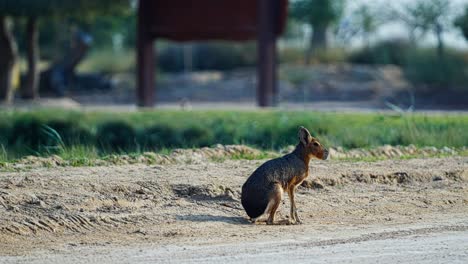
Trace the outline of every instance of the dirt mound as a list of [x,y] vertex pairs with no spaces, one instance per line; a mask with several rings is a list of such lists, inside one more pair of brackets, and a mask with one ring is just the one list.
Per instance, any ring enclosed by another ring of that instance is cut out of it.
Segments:
[[[69,201],[60,199],[54,202],[55,195],[40,193],[35,194],[28,192],[23,194],[17,193],[11,193],[3,190],[0,194],[0,204],[5,208],[3,214],[13,216],[5,219],[0,226],[0,233],[3,232],[21,235],[36,234],[40,232],[46,232],[61,233],[69,231],[74,232],[81,232],[104,228],[110,228],[117,225],[133,223],[133,216],[125,214],[119,214],[125,210],[117,210],[126,206],[124,202],[117,199],[111,200],[112,199],[83,198],[81,202],[68,196]],[[90,208],[94,208],[93,211],[103,213],[112,211],[120,213],[115,215],[95,214],[89,214]]]
[[323,189],[327,187],[342,186],[356,183],[365,184],[397,185],[407,185],[405,186],[430,183],[432,182],[436,183],[461,182],[468,182],[468,169],[456,169],[423,171],[403,170],[385,173],[385,172],[368,171],[356,169],[351,171],[345,172],[340,175],[327,175],[305,180],[302,184],[302,187],[313,189]]
[[347,158],[355,159],[372,157],[377,158],[397,158],[409,156],[427,157],[431,157],[439,155],[448,155],[446,156],[458,155],[458,151],[456,149],[447,147],[440,148],[430,147],[417,148],[417,147],[413,145],[405,146],[395,146],[386,145],[372,149],[354,149],[346,151],[339,147],[337,148],[330,148],[330,158],[344,159]]
[[69,164],[60,157],[56,155],[51,155],[53,156],[47,157],[27,156],[19,160],[17,164],[19,165],[23,165],[33,167],[44,167],[61,166],[65,166]]
[[3,215],[8,217],[4,218],[0,225],[0,233],[4,232],[19,235],[35,234],[42,232],[62,233],[71,232],[82,232],[94,230],[107,230],[114,227],[128,225],[136,222],[144,223],[147,219],[134,213],[143,208],[166,202],[170,198],[172,191],[167,182],[149,180],[126,183],[108,182],[104,184],[98,179],[81,183],[74,182],[68,183],[62,180],[43,179],[41,174],[34,174],[30,176],[0,179],[0,206],[3,206]]
[[136,222],[124,217],[109,217],[93,216],[89,217],[78,214],[74,215],[70,214],[64,215],[50,215],[38,217],[29,217],[23,220],[16,221],[11,223],[8,226],[0,227],[0,231],[17,235],[24,235],[37,234],[41,231],[46,232],[54,232],[52,233],[60,232],[62,233],[66,231],[78,232],[78,233],[87,231],[112,228],[113,227],[120,224],[130,224]]
[[[336,159],[340,160],[347,159],[363,159],[367,158],[386,159],[398,158],[413,157],[424,157],[447,156],[456,156],[466,151],[466,147],[458,150],[454,148],[446,147],[439,148],[433,147],[425,147],[419,148],[414,145],[404,146],[398,146],[384,145],[376,148],[368,149],[359,148],[347,150],[341,147],[329,147],[329,159]],[[279,152],[283,154],[291,152],[294,148],[294,146],[288,146]]]
[[[103,159],[91,160],[89,165],[98,166],[124,165],[137,164],[158,164],[162,165],[173,164],[198,164],[212,161],[213,159],[220,160],[245,156],[253,158],[263,155],[261,151],[244,145],[221,145],[219,144],[212,148],[206,147],[198,149],[175,149],[168,155],[160,154],[152,152],[146,152],[141,155],[112,155],[108,156]],[[68,166],[74,166],[75,160],[65,160],[56,155],[48,157],[27,156],[13,163],[1,163],[0,167],[13,168],[30,168],[45,167]]]
[[[206,147],[198,149],[175,149],[168,155],[160,154],[152,152],[146,152],[140,155],[111,155],[103,159],[91,160],[85,165],[98,166],[128,165],[135,164],[161,165],[176,164],[197,164],[208,163],[214,161],[223,161],[227,159],[252,159],[265,158],[265,152],[243,145],[221,145],[219,144],[214,147]],[[466,149],[457,149],[446,147],[441,148],[429,147],[418,148],[413,145],[405,146],[394,146],[387,145],[371,149],[357,149],[345,150],[340,147],[328,149],[330,152],[329,159],[335,160],[360,159],[385,159],[415,157],[454,156],[466,151]],[[26,156],[14,163],[0,163],[0,168],[12,169],[14,170],[27,168],[76,166],[77,161],[73,160],[65,160],[55,154],[49,157]],[[268,152],[266,155],[272,157],[279,156],[292,151],[295,146],[290,146],[283,149],[278,153]]]

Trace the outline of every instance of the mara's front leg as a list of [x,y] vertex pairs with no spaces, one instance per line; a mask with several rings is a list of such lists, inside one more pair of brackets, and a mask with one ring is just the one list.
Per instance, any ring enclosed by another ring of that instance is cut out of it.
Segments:
[[288,188],[288,197],[289,195],[291,205],[290,206],[290,219],[291,219],[293,224],[298,224],[302,223],[298,216],[295,201],[295,192],[296,186],[290,186],[292,187]]

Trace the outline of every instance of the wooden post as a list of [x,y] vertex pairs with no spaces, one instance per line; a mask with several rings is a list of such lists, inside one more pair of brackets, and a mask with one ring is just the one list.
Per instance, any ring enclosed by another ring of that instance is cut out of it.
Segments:
[[154,106],[155,100],[154,96],[155,94],[155,87],[154,76],[155,72],[154,61],[154,53],[153,40],[146,30],[143,12],[145,12],[143,5],[144,1],[139,1],[137,32],[137,102],[138,106],[143,107],[150,107]]
[[258,37],[257,44],[258,64],[257,69],[258,73],[257,92],[257,99],[259,107],[264,107],[275,106],[277,103],[277,97],[278,93],[276,75],[276,42],[275,31],[276,27],[275,14],[275,8],[277,8],[277,1],[273,0],[258,0]]
[[39,78],[40,78],[38,65],[39,61],[38,30],[37,24],[38,24],[37,17],[29,17],[27,24],[27,56],[28,68],[26,80],[26,84],[21,86],[21,97],[24,99],[34,99],[38,97],[38,88]]

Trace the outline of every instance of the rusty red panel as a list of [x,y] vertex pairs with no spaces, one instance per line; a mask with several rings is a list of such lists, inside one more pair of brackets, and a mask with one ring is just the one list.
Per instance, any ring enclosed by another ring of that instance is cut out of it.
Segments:
[[[144,0],[140,0],[140,13],[146,32],[157,38],[164,38],[178,41],[201,40],[211,40],[215,39],[226,40],[246,40],[255,38],[257,35],[257,1],[253,0]],[[278,21],[277,34],[280,34],[283,30],[285,25],[287,13],[287,0],[271,0],[277,2],[278,9],[276,21]]]

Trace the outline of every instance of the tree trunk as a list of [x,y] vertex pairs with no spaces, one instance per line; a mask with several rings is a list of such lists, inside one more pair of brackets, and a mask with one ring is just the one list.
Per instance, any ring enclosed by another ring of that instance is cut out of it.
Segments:
[[13,36],[10,31],[7,24],[7,18],[4,16],[0,16],[0,102],[5,102],[7,103],[11,101],[13,93],[12,86],[13,68],[15,64],[17,56],[17,51]]
[[38,34],[37,21],[37,17],[29,17],[27,24],[27,55],[28,69],[26,79],[26,84],[22,85],[21,96],[24,99],[34,99],[38,97],[39,70],[38,68],[39,58]]
[[364,45],[366,49],[369,49],[371,45],[370,37],[370,33],[368,32],[363,32],[362,38]]
[[312,41],[312,47],[315,49],[326,49],[328,45],[326,33],[327,33],[327,26],[325,25],[316,25],[318,26],[314,27]]
[[306,57],[305,64],[309,66],[311,58],[313,56],[314,52],[318,49],[326,49],[327,47],[327,26],[325,25],[317,25],[313,27],[313,32],[311,38],[309,47],[306,53]]
[[312,46],[313,38],[313,33],[310,37],[310,41],[307,50],[306,48],[305,59],[305,64],[308,65],[310,64],[310,61],[313,54],[313,44]]
[[409,27],[409,40],[410,44],[412,47],[416,47],[417,45],[416,28],[414,27]]
[[441,61],[443,59],[444,55],[444,45],[442,37],[443,28],[442,25],[438,24],[437,24],[435,29],[438,43],[437,50],[438,57]]

